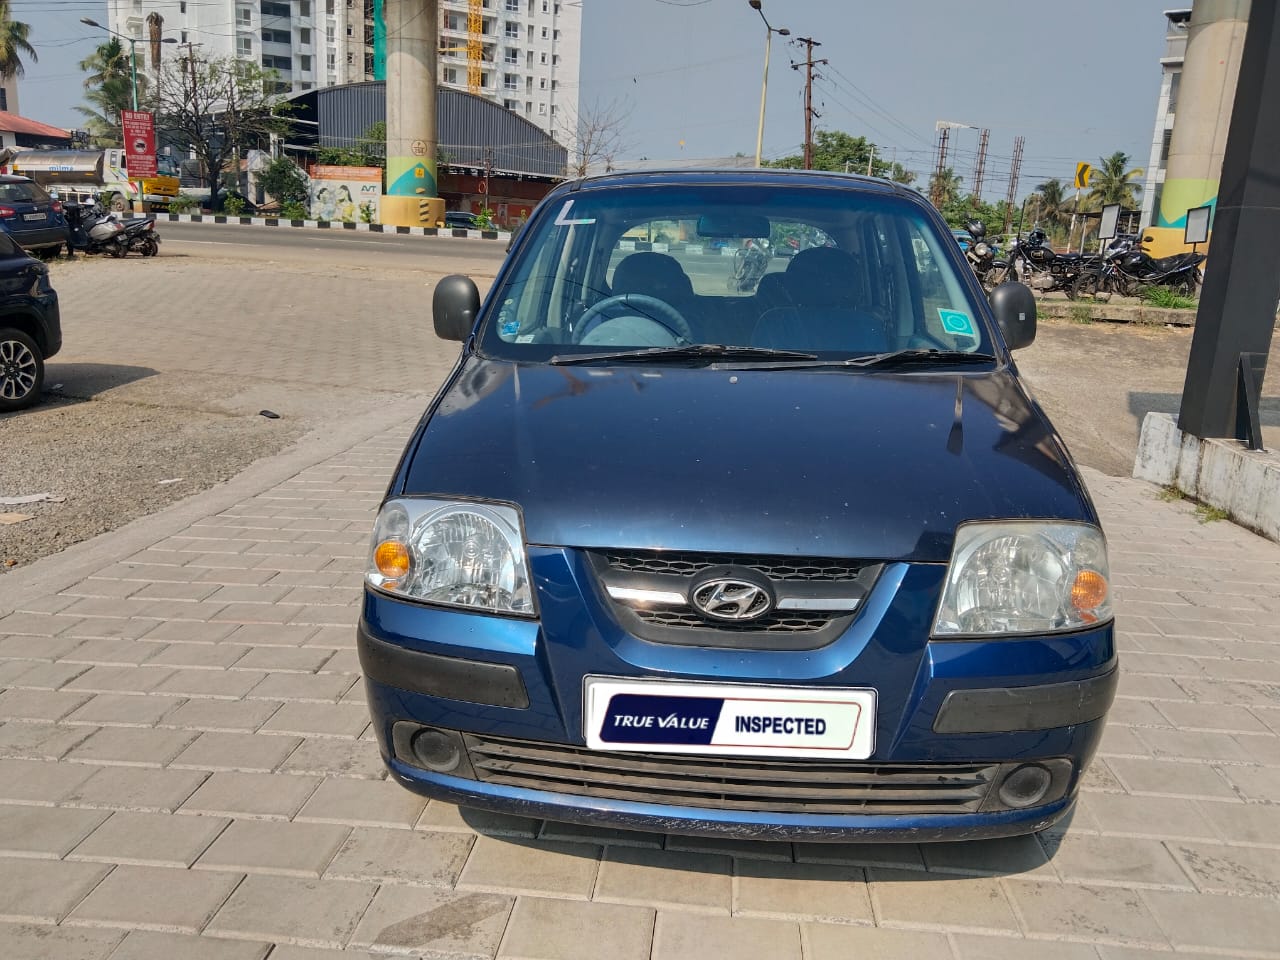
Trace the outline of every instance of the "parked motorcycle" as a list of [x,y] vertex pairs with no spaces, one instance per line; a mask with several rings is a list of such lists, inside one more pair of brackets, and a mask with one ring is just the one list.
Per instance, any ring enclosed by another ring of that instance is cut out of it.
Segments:
[[967,222],[965,226],[971,240],[965,250],[966,258],[985,291],[989,293],[1002,283],[1014,278],[1009,261],[996,259],[996,249],[985,239],[986,227],[982,221],[975,219]]
[[90,254],[105,253],[118,258],[126,256],[129,250],[129,242],[124,224],[101,209],[96,203],[91,205],[67,201],[62,205],[68,224],[68,246],[70,251]]
[[1020,237],[1010,247],[1008,258],[1016,274],[1016,278],[1038,292],[1064,291],[1070,299],[1075,299],[1075,281],[1084,272],[1098,269],[1101,263],[1098,257],[1079,254],[1057,254],[1047,244],[1047,236],[1043,230],[1036,228],[1031,231],[1025,239]]
[[772,255],[768,239],[748,239],[746,246],[735,251],[733,269],[728,284],[730,292],[744,292],[754,290],[767,270]]
[[1165,286],[1186,297],[1195,298],[1203,279],[1200,267],[1207,255],[1196,253],[1184,253],[1158,259],[1153,258],[1142,249],[1151,239],[1145,236],[1139,245],[1133,236],[1115,240],[1108,248],[1104,261],[1094,269],[1082,273],[1074,284],[1075,296],[1097,299],[1108,299],[1113,294],[1138,297],[1145,286]]
[[129,250],[137,249],[143,257],[157,256],[159,249],[160,236],[155,229],[156,218],[152,216],[147,216],[122,221],[127,241],[127,246]]

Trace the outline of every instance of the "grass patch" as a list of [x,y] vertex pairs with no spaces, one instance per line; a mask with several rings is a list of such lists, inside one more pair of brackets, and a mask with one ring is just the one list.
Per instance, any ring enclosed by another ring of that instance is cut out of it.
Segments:
[[1163,502],[1176,502],[1184,499],[1184,494],[1175,486],[1169,485],[1161,488],[1156,497]]
[[1068,313],[1071,322],[1077,324],[1088,324],[1092,322],[1092,311],[1089,307],[1081,305],[1074,305],[1069,308]]
[[1228,519],[1229,515],[1225,510],[1202,503],[1198,503],[1194,511],[1197,519],[1201,524],[1205,524]]
[[1170,288],[1161,286],[1153,286],[1143,289],[1142,296],[1145,302],[1154,307],[1166,309],[1194,309],[1197,305],[1194,299],[1179,294]]

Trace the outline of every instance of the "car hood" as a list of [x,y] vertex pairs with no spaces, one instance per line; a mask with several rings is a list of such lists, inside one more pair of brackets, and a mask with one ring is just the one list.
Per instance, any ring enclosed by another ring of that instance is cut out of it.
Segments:
[[654,548],[740,553],[946,562],[957,524],[970,520],[1036,517],[1096,521],[1062,442],[1007,368],[990,372],[898,374],[824,370],[715,369],[700,367],[526,365],[471,357],[452,380],[402,467],[397,491],[409,495],[455,495],[513,502],[521,507],[529,543],[590,548]]

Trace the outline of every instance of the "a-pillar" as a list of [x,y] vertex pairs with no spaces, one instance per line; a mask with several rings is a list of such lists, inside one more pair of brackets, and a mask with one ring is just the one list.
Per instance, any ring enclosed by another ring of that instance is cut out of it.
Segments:
[[386,70],[387,189],[381,204],[381,219],[384,224],[402,226],[436,226],[444,217],[444,202],[437,194],[437,98],[438,0],[385,0],[383,5],[387,47]]

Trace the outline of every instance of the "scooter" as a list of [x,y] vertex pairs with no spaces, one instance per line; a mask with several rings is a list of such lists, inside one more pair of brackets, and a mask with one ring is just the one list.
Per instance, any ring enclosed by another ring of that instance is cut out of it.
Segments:
[[91,205],[67,201],[63,201],[63,208],[68,224],[68,253],[82,252],[88,254],[106,253],[118,259],[126,256],[129,249],[129,242],[124,224],[112,217],[95,204]]
[[136,249],[145,257],[151,257],[158,254],[160,237],[155,228],[156,217],[152,216],[147,216],[122,221],[125,231],[128,250]]

